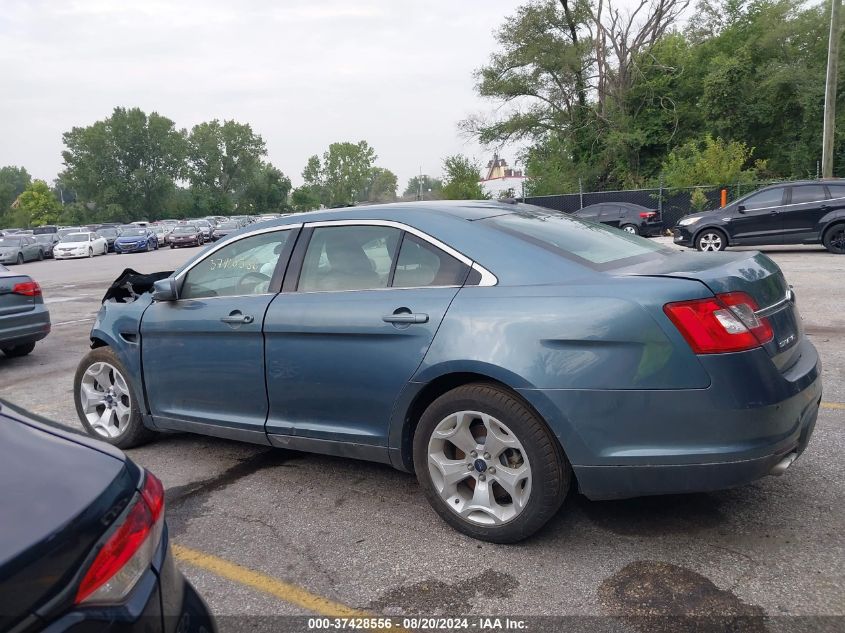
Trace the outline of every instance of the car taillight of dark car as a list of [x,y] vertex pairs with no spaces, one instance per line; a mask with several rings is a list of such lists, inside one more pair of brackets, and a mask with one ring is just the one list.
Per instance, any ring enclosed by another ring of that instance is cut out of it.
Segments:
[[657,212],[653,211],[648,211],[650,212],[640,212],[639,214],[639,218],[648,220],[649,219],[653,219],[657,216]]
[[708,354],[744,351],[763,345],[773,339],[773,330],[768,318],[758,316],[755,312],[758,308],[754,299],[744,292],[732,292],[715,295],[716,297],[669,303],[664,306],[664,312],[677,328],[696,354]]
[[76,594],[75,604],[111,604],[123,601],[150,566],[161,539],[164,522],[164,490],[160,480],[146,471],[140,492],[133,497],[130,507],[121,522],[102,546],[82,579]]

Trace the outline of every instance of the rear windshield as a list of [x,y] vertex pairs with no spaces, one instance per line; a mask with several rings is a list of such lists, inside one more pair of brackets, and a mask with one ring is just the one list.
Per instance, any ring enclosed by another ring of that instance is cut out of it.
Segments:
[[218,228],[223,229],[234,229],[238,228],[238,224],[235,222],[224,222],[219,225],[218,224]]
[[121,231],[121,237],[128,236],[145,236],[147,233],[146,229],[140,228],[128,228]]
[[104,237],[116,237],[118,233],[119,232],[115,229],[101,229],[97,231],[98,234]]
[[605,269],[642,260],[650,259],[657,255],[671,253],[669,249],[647,239],[601,224],[563,215],[553,215],[537,211],[521,211],[516,213],[489,218],[483,221],[500,230],[594,268]]

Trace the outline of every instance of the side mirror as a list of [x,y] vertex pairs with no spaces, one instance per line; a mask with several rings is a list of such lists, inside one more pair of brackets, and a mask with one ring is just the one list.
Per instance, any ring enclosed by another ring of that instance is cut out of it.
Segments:
[[172,277],[168,277],[154,282],[153,289],[153,300],[161,302],[174,301],[178,299],[178,291],[176,279]]
[[744,214],[746,211],[746,207],[743,205],[739,205],[737,208],[737,212],[741,214]]

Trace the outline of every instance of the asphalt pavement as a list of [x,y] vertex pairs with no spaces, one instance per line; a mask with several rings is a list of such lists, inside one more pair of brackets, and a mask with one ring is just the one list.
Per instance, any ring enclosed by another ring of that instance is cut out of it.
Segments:
[[[243,629],[243,617],[334,613],[341,607],[373,614],[561,616],[590,616],[589,622],[616,630],[645,630],[641,615],[721,614],[731,616],[767,616],[753,625],[761,630],[832,627],[842,630],[845,620],[802,620],[799,616],[845,616],[845,470],[841,467],[845,439],[845,304],[841,291],[845,259],[814,247],[765,249],[779,263],[796,292],[807,333],[819,349],[824,363],[824,404],[809,449],[783,477],[767,477],[746,487],[713,493],[593,503],[573,492],[555,519],[535,537],[515,547],[479,543],[452,530],[429,508],[413,477],[382,465],[268,448],[194,435],[173,435],[127,453],[137,462],[157,473],[167,489],[169,526],[181,565],[228,630]],[[77,363],[89,348],[88,333],[106,287],[127,266],[142,272],[172,270],[198,250],[161,250],[157,252],[58,262],[47,260],[18,267],[40,282],[53,319],[53,331],[29,356],[17,359],[0,358],[0,397],[79,430],[73,403],[72,380]]]

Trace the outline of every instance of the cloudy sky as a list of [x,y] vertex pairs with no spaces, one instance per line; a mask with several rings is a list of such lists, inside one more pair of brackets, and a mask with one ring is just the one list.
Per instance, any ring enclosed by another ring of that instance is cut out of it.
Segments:
[[[36,177],[51,181],[61,169],[62,132],[106,117],[114,106],[136,106],[168,116],[182,129],[213,118],[247,121],[266,140],[270,160],[299,184],[306,157],[322,152],[333,141],[366,139],[377,150],[379,164],[398,173],[401,193],[408,179],[419,171],[439,175],[443,156],[461,151],[485,161],[487,152],[458,135],[457,122],[469,114],[491,111],[492,106],[474,95],[472,71],[484,63],[494,48],[493,32],[520,3],[516,0],[347,0],[3,0],[0,15],[0,73],[3,88],[0,103],[0,165],[23,165]],[[504,153],[511,160],[515,149]]]

